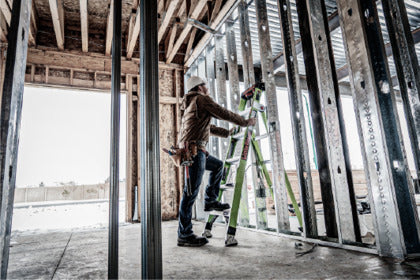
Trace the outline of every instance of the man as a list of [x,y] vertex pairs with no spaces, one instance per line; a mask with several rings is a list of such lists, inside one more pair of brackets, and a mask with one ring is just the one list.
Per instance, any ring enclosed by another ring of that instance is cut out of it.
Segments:
[[210,134],[221,137],[228,137],[233,132],[223,128],[210,124],[212,117],[230,122],[244,127],[256,124],[256,118],[246,120],[241,116],[228,110],[214,102],[210,96],[204,80],[196,76],[192,76],[187,82],[187,88],[188,92],[185,96],[181,106],[183,113],[181,129],[181,140],[180,145],[187,147],[191,151],[193,163],[188,169],[189,175],[189,182],[184,184],[183,196],[181,201],[180,208],[178,235],[178,246],[204,246],[209,241],[204,237],[199,237],[193,234],[191,218],[192,218],[192,208],[199,191],[199,187],[205,170],[210,171],[210,176],[205,195],[205,207],[204,211],[212,211],[210,210],[222,211],[230,208],[229,204],[217,201],[217,198],[223,173],[223,162],[207,153],[205,149],[207,143],[209,139]]

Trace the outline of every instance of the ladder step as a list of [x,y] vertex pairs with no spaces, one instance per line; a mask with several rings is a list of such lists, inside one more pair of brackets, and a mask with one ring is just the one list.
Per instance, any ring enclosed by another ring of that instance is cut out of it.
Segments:
[[221,185],[220,188],[221,190],[228,191],[233,191],[234,189],[234,185],[233,183],[229,183],[227,184]]
[[245,131],[247,130],[241,130],[239,133],[232,135],[232,139],[233,138],[237,140],[243,139],[245,136]]
[[[261,163],[264,164],[271,164],[271,160],[265,160]],[[254,166],[257,165],[255,162],[253,164]]]
[[255,140],[259,141],[257,140],[261,140],[269,137],[269,135],[267,134],[263,134],[261,135],[257,136],[256,135]]
[[215,216],[220,216],[229,217],[230,213],[230,209],[226,209],[228,210],[220,211],[216,211],[214,210],[206,212],[207,214]]
[[247,108],[243,111],[238,112],[239,115],[243,117],[245,117],[249,115],[250,111],[252,108],[248,107],[250,108]]
[[239,162],[240,160],[240,156],[235,157],[229,158],[224,161],[227,163],[234,164]]

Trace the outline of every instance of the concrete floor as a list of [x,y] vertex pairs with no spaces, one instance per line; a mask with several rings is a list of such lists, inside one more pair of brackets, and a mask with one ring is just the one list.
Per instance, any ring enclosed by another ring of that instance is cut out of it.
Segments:
[[[237,235],[240,246],[225,248],[224,243],[224,226],[219,225],[214,228],[214,236],[206,246],[199,248],[176,247],[177,221],[164,222],[162,227],[163,245],[163,278],[186,279],[209,278],[217,279],[234,278],[282,279],[329,278],[342,279],[346,278],[357,279],[420,278],[420,260],[401,263],[372,255],[318,246],[312,252],[300,257],[296,256],[295,241],[287,238],[245,230],[238,230]],[[43,233],[18,232],[13,234],[10,255],[8,278],[13,279],[87,279],[103,279],[107,277],[107,229],[80,230]],[[140,279],[140,224],[120,226],[120,279]],[[201,232],[204,224],[196,222],[194,226],[196,232]]]

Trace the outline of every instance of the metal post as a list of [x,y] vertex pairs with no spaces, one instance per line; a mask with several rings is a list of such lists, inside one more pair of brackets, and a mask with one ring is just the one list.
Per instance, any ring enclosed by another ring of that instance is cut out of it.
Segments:
[[315,0],[313,1],[306,1],[310,24],[310,31],[312,36],[312,40],[316,69],[316,76],[318,81],[322,113],[323,120],[327,127],[325,137],[327,145],[327,150],[331,176],[332,180],[332,188],[337,226],[339,243],[356,241],[356,231],[354,225],[351,197],[350,186],[347,175],[347,167],[345,157],[340,125],[340,120],[335,92],[338,90],[337,80],[334,78],[335,66],[333,58],[330,54],[328,19],[325,7],[323,0]]
[[[225,24],[226,33],[226,40],[228,68],[230,89],[230,103],[232,111],[237,112],[240,100],[239,77],[238,68],[237,53],[235,36],[235,32],[233,28],[234,23],[232,17],[229,17]],[[245,172],[245,176],[242,188],[242,192],[240,204],[240,225],[247,227],[249,226],[249,216],[247,182],[247,176]]]
[[[306,79],[311,110],[311,115],[316,146],[316,152],[321,190],[322,201],[323,203],[325,227],[327,236],[336,238],[338,236],[337,229],[332,190],[332,184],[330,170],[329,172],[330,167],[327,155],[328,155],[326,139],[324,138],[326,127],[322,115],[322,108],[317,79]],[[316,68],[312,42],[313,39],[310,31],[309,22],[309,18],[305,0],[296,0],[296,4],[299,21],[299,28],[302,45],[302,49],[307,77],[316,77]]]
[[417,179],[420,179],[420,148],[419,144],[420,136],[420,71],[414,43],[404,2],[400,0],[382,0],[383,11],[388,29],[389,37],[393,53],[394,62],[396,67],[400,91],[403,102],[408,125],[411,143],[416,169]]
[[[244,78],[244,87],[247,88],[255,83],[255,78],[251,42],[251,38],[249,25],[248,6],[245,0],[241,0],[238,6],[239,21],[240,31],[241,45],[242,57],[242,66]],[[262,191],[257,191],[256,188],[258,185],[258,176],[256,168],[259,167],[252,167],[252,173],[253,185],[255,208],[256,225],[257,229],[268,229],[267,220],[267,211],[261,211],[260,214],[257,208],[266,209],[266,198]],[[258,122],[255,126],[255,135],[260,135],[259,125]],[[256,161],[254,153],[251,153],[251,162],[255,163]],[[261,146],[259,139],[257,143]]]
[[404,149],[402,143],[394,95],[388,68],[386,56],[375,3],[373,0],[361,1],[352,1],[338,0],[337,3],[348,63],[350,67],[350,78],[355,108],[361,143],[366,175],[374,218],[376,242],[379,255],[402,258],[408,253],[413,253],[419,250],[418,218],[410,189]]
[[118,279],[118,237],[119,215],[119,144],[120,122],[120,96],[121,74],[121,26],[122,6],[121,1],[113,1],[113,19],[114,17],[113,26],[112,57],[112,74],[111,97],[111,133],[110,170],[110,188],[109,211],[108,263],[108,279]]
[[[205,61],[206,65],[206,75],[208,83],[208,87],[210,94],[211,97],[217,102],[216,94],[215,89],[215,71],[214,66],[215,68],[214,59],[214,48],[212,48],[209,43],[206,49]],[[219,142],[217,138],[212,137],[209,144],[211,152],[214,155],[218,158],[220,158],[219,146]],[[218,122],[217,119],[212,119],[213,124],[217,125]]]
[[[223,43],[223,36],[215,36],[214,41],[215,39],[215,56],[216,78],[217,98],[218,104],[224,107],[227,107],[226,78],[226,72],[224,56]],[[226,155],[228,147],[228,139],[220,138],[220,148],[221,158],[224,159]],[[220,122],[219,126],[224,128],[229,129],[227,122]]]
[[31,4],[31,0],[25,1],[19,0],[15,0],[13,4],[11,23],[8,35],[8,45],[6,63],[6,68],[3,87],[3,94],[1,99],[0,128],[0,190],[1,194],[0,207],[0,266],[1,278],[6,280],[9,256],[9,250],[12,220],[17,163],[22,104],[26,64]]
[[255,0],[258,31],[260,52],[261,60],[262,76],[265,83],[267,102],[268,125],[269,125],[271,159],[272,173],[274,188],[276,213],[278,226],[278,231],[289,230],[290,226],[287,203],[287,195],[285,179],[285,174],[280,133],[280,125],[277,108],[276,89],[273,68],[273,63],[268,21],[267,14],[266,0]]
[[142,257],[141,261],[142,267],[142,279],[162,279],[162,244],[161,221],[161,204],[160,171],[159,117],[158,58],[157,31],[158,33],[157,4],[156,0],[140,1],[140,20],[140,85],[141,135],[141,197]]
[[303,230],[305,237],[317,237],[317,224],[312,183],[311,168],[309,158],[309,152],[306,133],[305,120],[300,82],[295,44],[291,11],[290,6],[290,1],[286,0],[278,0],[278,7],[281,24],[282,38],[287,82],[287,86],[289,94],[290,111],[292,124],[296,161],[296,169],[299,180],[300,194],[300,198],[303,215]]

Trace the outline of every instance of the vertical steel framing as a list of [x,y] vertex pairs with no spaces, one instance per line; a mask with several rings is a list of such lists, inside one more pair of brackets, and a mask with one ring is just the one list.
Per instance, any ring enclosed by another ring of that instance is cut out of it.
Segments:
[[356,115],[360,136],[362,140],[361,144],[372,209],[374,214],[376,244],[380,255],[402,258],[408,253],[419,251],[418,218],[410,191],[405,154],[401,141],[401,137],[394,96],[375,3],[374,1],[352,1],[338,0],[337,3],[348,63],[350,67],[350,78]]
[[[238,67],[237,52],[235,36],[235,32],[233,28],[233,21],[231,16],[225,23],[226,37],[227,56],[230,90],[230,103],[232,111],[237,112],[240,100],[239,78]],[[241,198],[240,207],[240,226],[249,226],[248,196],[247,185],[247,178],[246,174],[243,182]]]
[[149,1],[140,1],[140,86],[139,101],[141,116],[141,148],[141,227],[142,228],[141,245],[142,257],[141,262],[143,279],[162,279],[162,244],[161,221],[161,200],[160,177],[159,111],[158,56],[157,33],[158,29],[157,10],[157,0],[151,0]]
[[276,88],[274,78],[272,52],[269,31],[266,2],[265,0],[255,0],[258,31],[260,52],[261,60],[262,76],[265,83],[267,100],[267,110],[269,127],[272,174],[274,186],[275,204],[277,219],[277,225],[279,231],[289,230],[290,226],[287,204],[287,196],[285,180],[285,172],[284,167],[280,133],[280,125],[277,108]]
[[293,28],[293,25],[289,0],[278,0],[278,8],[280,17],[284,57],[288,91],[294,143],[296,159],[296,169],[299,180],[300,194],[300,198],[303,215],[303,231],[305,236],[310,237],[317,237],[317,224],[312,183],[311,171],[309,157],[309,152],[306,133],[305,120],[300,83],[300,79],[299,75]]
[[[214,41],[215,39],[215,56],[216,78],[217,98],[218,104],[224,107],[227,107],[227,103],[226,80],[226,72],[224,55],[223,42],[223,36],[215,36]],[[228,147],[228,139],[220,138],[220,149],[221,157],[223,160],[226,155]],[[227,122],[220,122],[219,126],[224,128],[229,129]]]
[[[306,79],[310,103],[314,137],[316,145],[316,153],[321,190],[324,213],[324,218],[327,237],[337,237],[337,230],[332,189],[332,183],[330,174],[326,139],[325,138],[325,126],[323,118],[322,119],[321,102],[317,79]],[[312,43],[312,36],[310,31],[308,14],[305,0],[296,0],[296,4],[299,21],[300,36],[302,41],[302,49],[307,78],[308,77],[316,77],[316,68]]]
[[112,52],[112,71],[111,75],[112,79],[111,92],[111,126],[110,145],[111,149],[110,154],[110,186],[109,209],[109,221],[108,252],[108,279],[118,279],[118,238],[119,216],[119,150],[120,118],[120,97],[121,75],[121,29],[122,3],[119,1],[114,1],[113,4],[113,29]]
[[0,266],[1,278],[6,280],[9,256],[9,250],[12,221],[17,162],[22,105],[28,42],[29,27],[30,23],[31,1],[14,0],[13,5],[11,23],[8,33],[8,45],[6,63],[6,68],[3,87],[3,93],[1,98],[0,135],[0,190],[1,194],[0,207]]
[[394,61],[396,67],[400,90],[401,95],[403,102],[408,125],[412,149],[413,150],[417,176],[418,180],[420,177],[420,148],[419,144],[420,136],[420,71],[414,43],[404,3],[402,0],[382,0],[383,9],[393,53]]
[[[206,48],[206,54],[205,58],[206,68],[206,76],[208,84],[208,88],[210,93],[210,96],[217,102],[216,94],[215,89],[215,68],[214,70],[215,65],[214,50],[209,44]],[[219,146],[219,142],[217,138],[213,137],[212,137],[209,144],[211,153],[217,157],[220,158]],[[213,122],[216,126],[217,124],[217,120],[213,118]]]
[[[251,38],[249,24],[249,20],[247,4],[244,0],[241,0],[238,6],[238,10],[240,33],[241,44],[242,58],[242,66],[244,81],[244,89],[255,84],[255,77],[253,61],[251,42]],[[253,167],[252,170],[253,188],[254,194],[256,225],[257,229],[268,229],[267,220],[267,213],[265,210],[262,214],[258,215],[257,207],[266,208],[266,197],[259,197],[262,192],[257,192],[256,188],[258,185],[258,177],[256,169],[258,167]],[[255,127],[255,134],[260,135],[258,122]],[[255,163],[256,161],[254,153],[251,153],[251,162]],[[260,215],[264,215],[264,217],[260,219]],[[261,144],[259,140],[259,144]]]
[[339,113],[337,107],[337,101],[335,92],[336,88],[334,77],[335,65],[330,53],[328,25],[328,18],[325,11],[323,0],[316,0],[312,1],[306,1],[309,18],[309,23],[312,40],[316,69],[316,74],[319,90],[323,121],[326,126],[325,140],[326,140],[330,174],[332,181],[332,190],[339,243],[356,241],[356,233],[354,225],[350,191],[349,190],[349,182],[347,176],[347,170],[340,126]]

